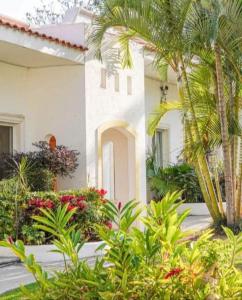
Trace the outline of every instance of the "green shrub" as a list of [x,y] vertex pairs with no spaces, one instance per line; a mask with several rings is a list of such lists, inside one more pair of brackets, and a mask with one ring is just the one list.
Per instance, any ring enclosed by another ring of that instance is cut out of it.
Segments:
[[[32,255],[27,256],[22,241],[14,243],[10,240],[0,242],[1,246],[10,248],[21,260],[29,271],[34,275],[39,286],[34,292],[22,287],[23,299],[76,300],[82,299],[89,300],[132,300],[155,300],[164,299],[177,300],[242,299],[242,275],[238,267],[241,261],[242,249],[242,233],[236,236],[229,228],[224,228],[227,240],[212,240],[212,230],[205,231],[197,240],[192,241],[187,238],[188,233],[181,231],[180,227],[189,212],[178,215],[177,208],[181,204],[177,201],[181,195],[176,193],[166,195],[160,203],[152,201],[147,209],[147,216],[140,219],[141,211],[136,202],[130,201],[123,208],[119,202],[117,207],[109,201],[102,209],[107,218],[112,220],[115,225],[115,230],[102,225],[98,226],[100,238],[104,241],[105,255],[97,260],[95,266],[91,268],[86,262],[78,260],[78,254],[83,244],[81,236],[75,225],[70,226],[70,221],[75,214],[75,210],[68,211],[68,204],[58,208],[56,213],[49,209],[42,209],[42,216],[34,217],[39,224],[35,227],[53,233],[56,251],[63,254],[65,261],[65,271],[55,273],[50,282],[47,272],[37,263]],[[140,230],[133,225],[143,220],[144,230]]]
[[13,194],[16,192],[16,179],[14,178],[10,178],[12,179],[8,179],[0,180],[0,193]]
[[27,176],[27,180],[31,191],[51,191],[53,188],[53,184],[55,176],[54,175],[51,171],[47,169],[41,168],[40,169],[34,168],[31,173]]
[[193,168],[189,165],[185,163],[175,165],[163,168],[156,167],[153,156],[149,156],[147,160],[147,178],[149,186],[155,200],[160,200],[165,194],[169,192],[173,192],[177,190],[183,190],[182,199],[186,201],[191,203],[204,202],[203,198],[197,177]]

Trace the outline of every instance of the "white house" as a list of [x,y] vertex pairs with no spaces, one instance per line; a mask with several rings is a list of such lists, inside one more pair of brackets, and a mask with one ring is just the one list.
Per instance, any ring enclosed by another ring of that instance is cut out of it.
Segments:
[[[109,197],[119,201],[126,201],[133,198],[146,202],[146,154],[151,145],[151,138],[147,136],[147,120],[161,99],[161,86],[168,86],[168,92],[167,99],[177,99],[176,79],[171,71],[167,82],[161,82],[158,75],[152,67],[150,55],[146,55],[142,45],[134,42],[133,49],[134,66],[131,70],[118,68],[114,73],[110,71],[111,62],[102,64],[93,58],[90,50],[86,49],[86,37],[92,15],[83,9],[70,11],[62,24],[33,29],[22,23],[5,17],[0,18],[0,152],[13,151],[27,151],[32,149],[32,143],[55,136],[58,144],[65,145],[80,152],[79,166],[73,178],[63,180],[59,179],[59,188],[63,189],[80,187],[89,185],[103,187],[109,191]],[[165,165],[176,162],[183,145],[183,131],[180,117],[178,111],[168,114],[162,121],[156,135],[156,140],[161,162]]]

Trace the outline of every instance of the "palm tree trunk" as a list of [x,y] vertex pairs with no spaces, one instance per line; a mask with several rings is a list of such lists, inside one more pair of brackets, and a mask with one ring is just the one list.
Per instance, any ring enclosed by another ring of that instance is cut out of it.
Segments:
[[227,226],[233,226],[235,222],[235,207],[234,199],[233,176],[232,170],[231,151],[229,139],[228,122],[226,112],[226,103],[224,93],[224,86],[223,75],[221,54],[221,50],[216,43],[215,48],[216,73],[218,96],[218,101],[220,121],[221,127],[222,145],[224,161],[225,190],[226,200]]
[[[207,190],[210,196],[210,204],[213,210],[213,215],[215,216],[214,220],[217,224],[221,222],[223,218],[221,213],[219,209],[217,196],[215,190],[209,169],[208,164],[205,153],[203,150],[198,156],[198,163],[201,169],[201,172],[205,182]],[[191,116],[192,116],[192,121],[194,125],[194,134],[195,142],[198,143],[202,144],[203,143],[200,134],[197,122],[195,110],[192,102],[191,95],[188,82],[186,71],[183,59],[181,56],[180,60],[182,65],[181,68],[182,74],[182,78],[184,82],[184,87],[186,91],[187,96],[189,100]]]
[[236,224],[239,225],[241,217],[241,213],[242,197],[242,164],[240,164],[240,174],[238,180],[238,188],[236,200]]
[[223,206],[223,202],[221,190],[219,179],[218,171],[215,165],[214,176],[215,184],[217,192],[218,200],[220,211],[223,217],[224,218],[225,218],[225,214]]
[[[218,210],[214,210],[214,206],[213,203],[217,204],[216,198],[212,199],[208,189],[207,187],[207,183],[210,179],[212,183],[211,177],[209,172],[209,178],[206,178],[206,176],[203,171],[202,165],[204,164],[204,159],[207,159],[204,157],[203,159],[202,156],[204,154],[199,154],[196,162],[193,162],[198,179],[202,194],[211,216],[213,219],[215,223],[217,223],[221,221],[221,216],[218,212],[220,211]],[[194,143],[193,135],[190,126],[187,121],[186,118],[186,113],[185,111],[184,122],[185,128],[188,138],[189,136],[190,143]],[[179,73],[178,76],[177,82],[179,94],[181,101],[183,104],[185,103],[184,98],[184,94],[183,87],[181,83],[181,77]]]
[[[232,174],[233,186],[234,194],[234,198],[236,198],[236,191],[237,167],[237,148],[238,144],[237,139],[239,138],[235,135],[234,134],[231,138],[231,154]],[[238,110],[237,105],[236,105],[238,101],[236,101],[235,94],[234,90],[233,81],[231,77],[229,76],[228,80],[229,82],[229,95],[230,115],[230,124],[232,124],[232,122],[236,120],[238,123]]]

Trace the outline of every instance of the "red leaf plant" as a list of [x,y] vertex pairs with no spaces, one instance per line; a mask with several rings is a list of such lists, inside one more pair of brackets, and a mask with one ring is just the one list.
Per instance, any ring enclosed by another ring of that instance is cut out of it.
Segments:
[[28,203],[28,206],[34,208],[47,208],[51,209],[54,208],[54,204],[53,201],[49,200],[50,199],[45,200],[40,198],[32,198],[34,199],[30,199]]

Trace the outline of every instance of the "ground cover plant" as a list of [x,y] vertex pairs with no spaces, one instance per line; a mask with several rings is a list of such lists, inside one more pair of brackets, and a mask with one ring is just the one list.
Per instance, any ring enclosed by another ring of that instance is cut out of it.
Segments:
[[[79,261],[78,254],[83,244],[80,233],[76,228],[75,224],[69,225],[68,221],[74,216],[75,210],[67,210],[68,205],[59,207],[55,215],[50,209],[41,209],[43,216],[34,218],[38,223],[36,227],[53,233],[55,237],[54,243],[58,251],[64,255],[66,263],[64,271],[56,273],[50,282],[48,273],[41,266],[37,264],[33,255],[26,256],[24,246],[21,241],[13,242],[9,240],[1,241],[0,245],[9,248],[19,257],[26,267],[33,275],[38,286],[34,292],[22,287],[22,299],[77,299],[94,300],[153,299],[201,300],[218,299],[242,299],[242,276],[239,266],[241,262],[242,242],[242,233],[236,236],[227,228],[223,228],[228,240],[211,240],[213,234],[211,230],[206,231],[196,240],[188,240],[188,232],[182,232],[180,226],[189,213],[188,211],[178,215],[177,209],[181,203],[177,201],[181,194],[176,192],[164,197],[161,202],[151,202],[145,215],[141,214],[142,210],[134,200],[122,206],[120,202],[117,206],[108,201],[103,208],[104,213],[115,225],[113,229],[106,226],[97,226],[100,238],[104,241],[103,247],[106,254],[97,260],[95,266],[91,267],[84,261]],[[132,225],[143,223],[143,231]]]

